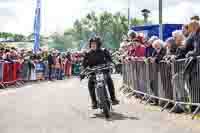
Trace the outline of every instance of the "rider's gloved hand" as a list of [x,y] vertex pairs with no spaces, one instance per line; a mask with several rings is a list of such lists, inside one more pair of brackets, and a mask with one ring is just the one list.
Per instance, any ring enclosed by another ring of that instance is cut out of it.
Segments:
[[85,75],[81,74],[80,75],[80,80],[83,80],[85,77]]

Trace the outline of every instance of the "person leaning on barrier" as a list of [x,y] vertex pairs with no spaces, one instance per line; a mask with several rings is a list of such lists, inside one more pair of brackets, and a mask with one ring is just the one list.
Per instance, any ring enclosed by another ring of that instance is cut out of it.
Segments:
[[145,42],[145,57],[147,58],[152,56],[155,51],[155,50],[152,45],[154,41],[160,39],[156,36],[152,36],[147,42],[146,44]]
[[184,43],[183,43],[185,38],[182,32],[183,31],[177,30],[173,32],[172,35],[173,37],[168,38],[165,43],[165,47],[167,48],[167,56],[166,54],[165,59],[170,60],[177,59],[182,57],[185,55],[181,55],[185,53],[181,53],[181,51],[179,50],[184,48]]
[[159,63],[163,58],[166,54],[166,52],[167,52],[165,47],[163,45],[163,41],[159,39],[159,40],[154,41],[154,43],[152,45],[155,50],[155,51],[152,56],[152,57],[149,58],[150,62],[153,63]]
[[200,25],[198,21],[194,20],[195,21],[192,21],[189,25],[191,29],[192,32],[190,38],[190,42],[186,41],[186,49],[188,45],[193,47],[193,49],[189,51],[185,51],[187,52],[186,54],[186,58],[187,58],[185,62],[184,74],[187,75],[189,75],[190,78],[194,77],[196,69],[197,58],[196,57],[200,55]]
[[188,37],[190,33],[189,29],[189,25],[187,24],[186,24],[182,26],[182,32],[186,39]]
[[172,37],[168,38],[165,42],[165,45],[164,46],[167,50],[167,55],[175,55],[176,53],[177,47],[175,41],[176,40]]
[[6,49],[5,52],[4,56],[3,57],[4,60],[11,63],[14,63],[11,57],[10,49]]
[[197,15],[193,16],[190,18],[191,21],[196,20],[196,21],[200,21],[200,17]]
[[133,59],[133,57],[137,59],[143,59],[144,57],[145,50],[145,46],[144,46],[142,41],[138,38],[135,39],[131,41],[133,42],[129,42],[128,48],[129,46],[128,52],[129,60]]
[[137,39],[135,38],[139,35],[136,34],[138,33],[133,30],[129,30],[128,33],[128,40],[131,41],[135,39]]
[[188,26],[188,30],[189,34],[187,38],[186,38],[184,42],[183,40],[183,45],[177,49],[176,54],[176,58],[175,56],[174,60],[186,58],[192,56],[196,56],[200,55],[200,42],[199,44],[200,33],[199,22],[195,20],[193,20]]
[[188,30],[189,34],[187,38],[185,39],[184,43],[184,47],[179,49],[178,48],[177,55],[176,59],[179,59],[188,57],[193,54],[196,53],[197,56],[199,50],[198,49],[199,45],[198,47],[198,44],[197,45],[199,38],[198,40],[199,36],[198,38],[199,34],[198,36],[199,32],[198,30],[199,28],[199,21],[193,20],[193,22],[192,20],[188,26]]
[[135,38],[135,56],[138,57],[144,57],[145,55],[145,49],[143,37],[138,36],[136,40]]
[[[175,51],[177,51],[177,49],[184,46],[183,43],[185,39],[183,32],[181,30],[177,30],[173,32],[172,35],[175,41],[175,45],[176,45]],[[176,54],[176,53],[175,52],[175,54]]]
[[190,43],[192,44],[187,44],[188,42],[186,42],[186,46],[187,45],[192,45],[193,49],[194,50],[190,50],[186,55],[186,57],[195,56],[199,56],[200,54],[200,25],[199,21],[193,20],[189,25],[191,29],[192,33],[190,37],[190,38],[192,41]]

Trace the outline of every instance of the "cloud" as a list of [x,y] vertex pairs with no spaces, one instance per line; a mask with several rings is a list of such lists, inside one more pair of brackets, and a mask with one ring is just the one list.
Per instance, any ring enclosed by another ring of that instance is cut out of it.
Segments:
[[[52,32],[56,31],[63,32],[66,27],[72,26],[73,22],[78,18],[82,17],[88,12],[92,10],[101,11],[108,11],[113,12],[120,11],[127,14],[128,0],[114,0],[116,1],[110,0],[42,0],[42,22],[41,31],[45,33],[48,32]],[[14,32],[21,33],[31,33],[33,30],[34,14],[35,0],[0,0],[0,31]],[[163,0],[163,15],[165,23],[183,23],[187,22],[190,17],[195,14],[200,14],[200,0]],[[151,17],[157,24],[158,10],[158,0],[131,0],[131,13],[132,17],[142,17],[140,11],[142,9],[146,8],[152,11]]]
[[16,0],[0,0],[1,5],[2,4],[5,3],[9,3],[16,2]]
[[164,11],[164,19],[165,17],[164,21],[170,23],[186,23],[191,19],[189,18],[195,14],[195,13],[194,9],[193,4],[187,2],[183,2],[179,4],[170,8],[165,8]]
[[[188,23],[190,19],[191,16],[196,15],[200,15],[200,11],[199,6],[200,4],[194,5],[193,3],[189,2],[183,2],[176,4],[166,7],[163,8],[163,23]],[[156,24],[157,22],[158,24],[158,10],[154,10],[153,12],[152,10],[152,18]]]
[[87,4],[86,0],[75,0],[71,1],[61,0],[50,0],[47,2],[42,4],[45,4],[41,6],[45,7],[44,8],[43,13],[43,26],[44,30],[47,30],[51,32],[56,31],[62,31],[69,26],[72,26],[72,23],[78,18],[80,18],[80,16],[83,16],[83,12],[85,12],[87,8],[84,8],[88,5]]
[[[200,7],[199,9],[200,4],[200,0],[163,0],[163,19],[165,23],[186,23],[191,16],[195,14],[199,14],[200,16]],[[131,16],[134,17],[138,17],[142,18],[141,11],[141,10],[145,8],[151,10],[152,14],[151,15],[152,20],[156,23],[158,23],[158,0],[130,0],[130,8]],[[108,8],[109,10],[116,11],[121,11],[127,14],[128,0],[115,0],[114,5],[112,0],[101,0],[103,1],[97,0],[89,0],[92,1],[93,5],[97,5],[95,6],[100,9],[104,9]],[[181,11],[181,15],[180,13]]]
[[15,19],[18,19],[16,18],[15,9],[15,5],[14,7],[11,1],[11,0],[8,2],[3,1],[5,0],[0,0],[0,21],[1,19],[0,24],[0,29],[1,33],[3,31],[7,31],[8,28],[6,26],[9,22],[13,21],[13,17]]
[[8,8],[4,7],[6,8],[0,8],[0,16],[3,17],[11,17],[15,16],[15,13],[13,9]]
[[[4,9],[3,15],[0,16],[0,19],[4,22],[0,22],[1,23],[0,27],[0,31],[8,32],[25,33],[30,32],[32,28],[32,24],[30,25],[31,20],[32,22],[33,17],[32,8],[29,8],[33,5],[33,1],[32,0],[28,1],[22,0],[15,0],[17,1],[11,0],[9,2],[4,4],[4,8],[0,8],[3,9]],[[7,14],[9,13],[10,15]],[[8,10],[5,10],[6,9]]]

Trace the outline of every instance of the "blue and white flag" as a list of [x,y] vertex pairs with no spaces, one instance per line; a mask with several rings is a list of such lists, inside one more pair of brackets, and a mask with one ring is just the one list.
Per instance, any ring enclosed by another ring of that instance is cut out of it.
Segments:
[[40,21],[41,17],[41,0],[37,0],[35,12],[34,23],[34,31],[33,35],[34,37],[33,52],[34,53],[36,54],[38,51],[40,46],[39,42],[40,44],[40,23],[41,19]]

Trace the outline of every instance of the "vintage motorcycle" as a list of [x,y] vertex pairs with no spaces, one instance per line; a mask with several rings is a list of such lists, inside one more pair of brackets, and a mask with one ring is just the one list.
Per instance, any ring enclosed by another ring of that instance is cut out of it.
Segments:
[[105,71],[111,70],[113,66],[109,64],[104,64],[102,65],[90,68],[89,67],[82,71],[81,74],[87,77],[93,76],[95,84],[95,92],[97,101],[97,105],[100,110],[101,108],[103,115],[104,113],[105,118],[110,118],[110,113],[112,109],[112,103],[110,95],[106,82],[106,76]]

